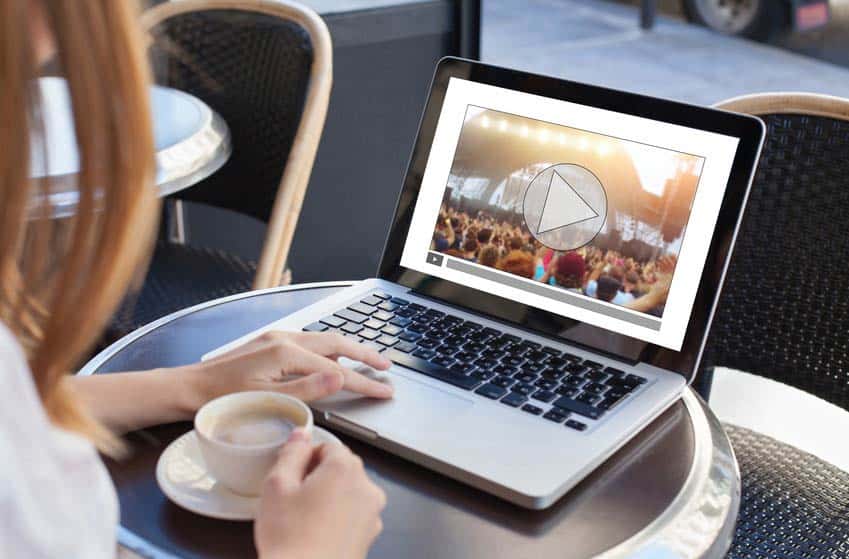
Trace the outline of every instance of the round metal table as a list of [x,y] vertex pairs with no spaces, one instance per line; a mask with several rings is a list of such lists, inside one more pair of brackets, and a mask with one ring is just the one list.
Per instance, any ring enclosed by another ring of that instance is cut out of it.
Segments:
[[[219,169],[229,158],[231,151],[229,131],[223,119],[197,98],[181,91],[153,85],[150,96],[156,149],[156,182],[160,196],[165,196],[197,183]],[[43,121],[46,139],[46,151],[33,148],[30,166],[32,178],[50,177],[52,190],[49,195],[50,206],[53,210],[53,217],[67,217],[74,213],[78,200],[76,181],[79,170],[79,162],[71,102],[66,80],[58,77],[45,77],[38,80],[43,106]]]
[[[370,558],[544,558],[625,557],[661,559],[723,557],[730,544],[739,504],[740,485],[738,468],[729,442],[717,419],[690,389],[684,397],[551,508],[541,511],[527,511],[348,437],[341,436],[363,459],[370,474],[388,494],[388,506],[383,516],[385,528],[370,553]],[[153,472],[159,455],[172,440],[192,428],[190,422],[152,428],[129,436],[135,452],[123,462],[107,462],[121,500],[120,544],[143,557],[241,558],[254,556],[251,524],[207,519],[186,511],[169,502],[157,486]],[[197,361],[205,352],[331,294],[348,283],[316,283],[269,289],[226,297],[171,314],[123,338],[93,358],[79,374],[96,374],[182,365]]]

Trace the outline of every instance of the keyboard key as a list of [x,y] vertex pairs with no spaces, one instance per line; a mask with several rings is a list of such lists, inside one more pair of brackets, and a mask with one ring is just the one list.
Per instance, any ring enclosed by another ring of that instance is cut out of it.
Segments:
[[570,375],[562,380],[562,384],[577,388],[583,387],[582,386],[589,381],[581,377],[573,375]]
[[409,305],[409,301],[406,300],[402,298],[396,297],[391,297],[391,302],[399,306],[405,306]]
[[361,303],[375,307],[379,305],[383,302],[383,300],[373,295],[371,295],[366,298],[362,300],[361,299]]
[[[345,320],[359,324],[361,324],[368,320],[368,316],[364,314],[348,309],[343,309],[334,314],[339,317]],[[326,320],[321,320],[324,322]]]
[[415,303],[409,303],[408,308],[417,312],[421,312],[427,309],[423,306],[419,304]]
[[403,332],[403,329],[397,326],[392,325],[388,325],[382,328],[382,333],[393,336],[397,336]]
[[558,396],[555,393],[547,390],[540,390],[533,394],[532,398],[539,401],[546,403],[550,402]]
[[451,367],[456,361],[448,356],[438,355],[429,361],[436,365],[438,365],[447,369]]
[[377,331],[366,328],[359,332],[359,336],[367,340],[371,341],[381,336],[381,333]]
[[549,367],[555,369],[563,369],[571,363],[569,361],[559,357],[551,357],[545,364]]
[[554,391],[558,394],[562,396],[566,396],[571,398],[578,394],[581,391],[577,388],[569,386],[560,386]]
[[410,319],[399,316],[397,316],[389,322],[391,324],[402,328],[406,328],[412,322]]
[[387,300],[391,298],[392,297],[388,294],[382,291],[376,291],[372,293],[372,295],[379,298],[383,300]]
[[542,347],[540,343],[535,342],[528,340],[523,340],[519,345],[526,347],[532,350],[538,350]]
[[562,412],[556,409],[551,409],[543,415],[544,418],[550,421],[557,423],[562,423],[568,416],[568,414]]
[[521,367],[522,371],[533,374],[538,374],[543,372],[547,368],[545,365],[537,363],[528,362]]
[[480,358],[475,361],[475,365],[482,369],[494,369],[498,364],[498,362],[491,359]]
[[436,352],[430,349],[420,348],[413,352],[413,356],[415,356],[426,360],[431,358],[435,356]]
[[578,362],[582,359],[578,356],[567,352],[563,352],[561,356],[564,359],[568,360],[572,362]]
[[327,325],[320,322],[315,322],[304,327],[302,331],[311,332],[322,332],[328,330],[329,327]]
[[407,326],[407,330],[422,334],[430,330],[430,326],[425,324],[418,323],[414,323]]
[[329,316],[324,318],[319,321],[333,328],[338,328],[345,324],[345,320],[336,316]]
[[533,385],[526,383],[522,383],[520,382],[513,385],[510,389],[512,391],[517,392],[525,396],[529,396],[534,393],[538,389]]
[[597,383],[605,381],[610,376],[601,370],[592,370],[586,374],[585,377],[586,378]]
[[[484,396],[491,399],[498,399],[505,395],[508,391],[504,388],[496,385],[490,384],[485,384],[475,391],[475,392]],[[465,378],[470,378],[468,377],[462,377]]]
[[413,342],[421,338],[422,336],[421,334],[407,330],[402,333],[398,336],[401,340],[409,342]]
[[627,396],[628,392],[622,390],[617,388],[613,388],[605,395],[607,399],[618,401]]
[[589,392],[583,392],[576,397],[575,396],[575,400],[582,402],[586,404],[592,405],[601,400],[600,396],[593,394]]
[[613,399],[605,398],[596,404],[595,403],[595,407],[601,410],[606,411],[610,410],[617,404],[619,400]]
[[555,357],[560,357],[562,353],[561,351],[555,348],[549,346],[545,346],[540,350],[548,354]]
[[512,367],[518,367],[522,365],[526,360],[522,357],[513,355],[509,355],[501,360],[502,364]]
[[565,424],[566,426],[579,431],[583,431],[587,429],[587,425],[583,423],[576,420],[568,419]]
[[435,348],[437,352],[445,356],[453,357],[459,350],[458,348],[445,344]]
[[545,379],[540,379],[534,383],[536,386],[545,390],[553,390],[559,383]]
[[499,360],[507,354],[505,352],[491,349],[486,351],[482,352],[482,356],[494,360]]
[[482,380],[488,380],[495,376],[495,373],[489,370],[483,370],[475,367],[476,370],[469,375]]
[[629,374],[625,377],[625,381],[639,385],[639,384],[643,384],[647,382],[647,379],[644,378],[633,374]]
[[389,321],[394,318],[394,314],[383,310],[379,310],[372,315],[375,319],[386,321]]
[[499,401],[504,404],[513,407],[518,407],[525,403],[528,399],[519,393],[515,392],[511,392]]
[[538,378],[538,376],[530,373],[521,372],[513,377],[520,382],[527,383],[531,383],[535,382]]
[[377,338],[376,342],[384,346],[390,347],[395,344],[399,341],[397,337],[384,334]]
[[463,350],[466,351],[478,354],[487,349],[482,344],[475,342],[468,342],[463,346]]
[[584,366],[597,369],[603,369],[604,365],[601,363],[589,360],[585,360],[583,363]]
[[541,374],[542,377],[548,380],[552,380],[556,381],[559,380],[565,376],[564,372],[554,369],[545,369]]
[[450,370],[459,374],[467,375],[471,374],[476,371],[476,367],[472,365],[467,364],[459,362],[457,362],[449,368]]
[[414,317],[418,312],[408,307],[406,307],[396,311],[396,316],[406,318]]
[[364,323],[363,324],[364,327],[376,330],[382,329],[386,324],[385,322],[371,318]]
[[342,326],[341,331],[351,334],[356,334],[365,329],[361,325],[353,323],[349,323]]
[[607,391],[609,387],[603,384],[598,383],[594,382],[586,385],[583,389],[588,392],[596,395],[600,395]]
[[478,355],[473,353],[463,350],[453,356],[459,361],[465,363],[469,363],[477,359]]
[[566,371],[573,374],[578,375],[583,374],[588,371],[587,367],[580,363],[571,363],[565,367]]
[[441,345],[439,341],[434,339],[426,338],[418,340],[417,344],[420,347],[427,349],[433,349]]
[[550,355],[544,352],[535,350],[525,354],[525,358],[530,361],[537,363],[545,363],[549,358],[550,360]]
[[540,408],[531,404],[526,404],[521,408],[523,412],[524,411],[533,415],[538,415],[542,414],[543,410]]
[[353,311],[366,315],[370,315],[378,311],[375,307],[360,302],[350,305],[348,308]]
[[498,375],[490,382],[497,386],[507,388],[511,386],[516,383],[515,379],[505,376]]
[[579,415],[593,419],[598,419],[604,414],[603,410],[599,410],[588,404],[569,397],[562,396],[553,402],[553,406],[554,406],[563,410],[573,412]]
[[416,349],[417,346],[410,342],[402,341],[394,346],[394,349],[405,353],[409,353]]
[[619,369],[611,367],[607,367],[603,370],[612,376],[617,377],[623,377],[627,374],[625,372]]
[[465,321],[462,323],[463,327],[472,331],[479,331],[483,329],[483,327],[481,324],[471,321]]
[[398,309],[400,306],[396,304],[389,301],[388,301],[378,305],[378,309],[389,312],[392,312]]
[[456,373],[417,357],[414,353],[412,355],[398,351],[393,348],[388,350],[383,354],[392,361],[400,365],[411,369],[430,377],[467,390],[471,390],[480,384],[481,380],[471,377]]
[[519,372],[518,368],[510,367],[502,364],[497,366],[493,369],[497,374],[507,376],[511,376],[511,377]]

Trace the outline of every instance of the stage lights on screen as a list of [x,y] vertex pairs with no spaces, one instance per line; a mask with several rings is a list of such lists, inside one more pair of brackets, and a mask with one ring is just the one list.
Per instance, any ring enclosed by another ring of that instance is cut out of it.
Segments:
[[485,129],[495,129],[501,133],[513,133],[525,138],[533,137],[543,144],[556,141],[561,146],[571,145],[582,151],[593,151],[600,157],[607,157],[613,149],[609,141],[601,140],[591,140],[582,135],[574,138],[563,132],[557,132],[546,126],[532,127],[527,124],[511,124],[508,119],[482,115],[479,120],[480,126]]

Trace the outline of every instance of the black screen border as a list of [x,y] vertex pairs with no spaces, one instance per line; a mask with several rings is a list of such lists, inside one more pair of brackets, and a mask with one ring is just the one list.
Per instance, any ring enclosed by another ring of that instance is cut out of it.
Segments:
[[[456,307],[478,312],[499,321],[568,343],[574,343],[631,363],[639,361],[682,374],[690,383],[694,380],[718,296],[765,134],[763,122],[755,117],[559,79],[452,57],[445,57],[437,65],[381,260],[378,277],[410,288],[422,295]],[[402,267],[400,261],[448,84],[452,77],[566,101],[739,138],[738,146],[681,350],[676,352],[635,338],[583,323],[581,327],[594,331],[597,339],[610,341],[604,344],[581,343],[559,334],[566,325],[579,322],[469,287]],[[637,355],[624,355],[616,348],[640,346]]]

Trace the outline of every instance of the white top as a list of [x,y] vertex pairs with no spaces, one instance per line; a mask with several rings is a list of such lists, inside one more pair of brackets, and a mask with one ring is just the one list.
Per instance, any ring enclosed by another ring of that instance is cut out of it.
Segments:
[[0,322],[0,447],[0,559],[54,559],[83,558],[87,559],[114,558],[116,553],[116,533],[118,521],[118,502],[114,487],[94,447],[81,437],[53,426],[42,407],[32,377],[21,348],[7,327]]

